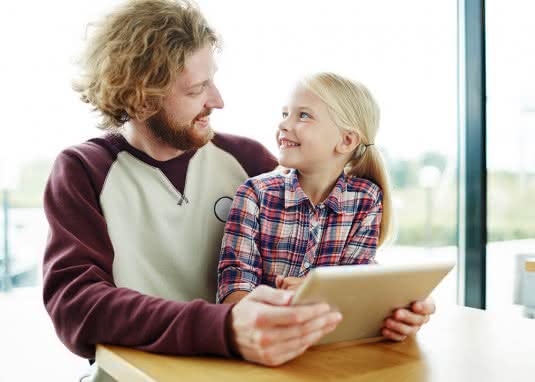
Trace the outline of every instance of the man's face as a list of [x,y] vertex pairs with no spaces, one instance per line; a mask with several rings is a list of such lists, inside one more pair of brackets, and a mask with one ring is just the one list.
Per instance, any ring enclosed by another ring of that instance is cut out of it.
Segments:
[[206,46],[186,58],[183,71],[178,75],[169,95],[164,98],[162,109],[155,115],[147,119],[146,123],[153,134],[164,143],[180,150],[187,150],[201,147],[210,141],[214,134],[209,122],[209,116],[214,108],[219,109],[223,108],[224,104],[219,92],[213,81],[217,68],[215,62],[212,47]]

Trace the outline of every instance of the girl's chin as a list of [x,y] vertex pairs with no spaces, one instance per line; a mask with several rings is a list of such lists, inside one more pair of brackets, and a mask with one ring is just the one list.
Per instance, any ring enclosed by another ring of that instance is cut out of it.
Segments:
[[279,164],[280,165],[287,168],[295,168],[296,162],[294,161],[289,160],[283,156],[279,156],[278,160]]

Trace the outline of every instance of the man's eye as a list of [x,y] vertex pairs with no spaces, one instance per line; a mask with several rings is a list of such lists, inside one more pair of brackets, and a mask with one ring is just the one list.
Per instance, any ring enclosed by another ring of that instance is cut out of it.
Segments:
[[206,85],[202,85],[189,93],[190,96],[197,96],[203,93],[206,87]]
[[304,119],[311,118],[311,115],[305,112],[301,112],[300,114],[300,118]]
[[288,117],[288,112],[282,112],[282,116],[284,119]]

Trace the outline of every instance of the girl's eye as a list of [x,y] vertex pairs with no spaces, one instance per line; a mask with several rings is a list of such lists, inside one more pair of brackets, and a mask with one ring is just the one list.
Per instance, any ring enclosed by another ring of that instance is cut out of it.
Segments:
[[305,112],[301,112],[300,114],[300,118],[305,119],[311,118],[310,114],[309,114]]
[[287,118],[288,116],[288,112],[282,112],[282,115],[283,119]]

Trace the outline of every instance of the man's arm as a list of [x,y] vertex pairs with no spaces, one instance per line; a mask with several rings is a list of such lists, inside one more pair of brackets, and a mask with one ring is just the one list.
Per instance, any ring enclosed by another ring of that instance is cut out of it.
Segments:
[[144,295],[128,288],[117,288],[114,283],[112,270],[114,251],[107,232],[106,223],[98,201],[99,191],[95,189],[95,181],[90,166],[81,159],[74,150],[70,150],[61,154],[56,162],[45,191],[45,210],[50,227],[50,232],[43,263],[43,297],[45,306],[60,338],[71,351],[86,358],[94,357],[95,345],[99,343],[128,346],[147,351],[172,354],[198,354],[205,353],[226,355],[230,354],[225,332],[225,324],[232,306],[209,304],[200,300],[185,303]]

